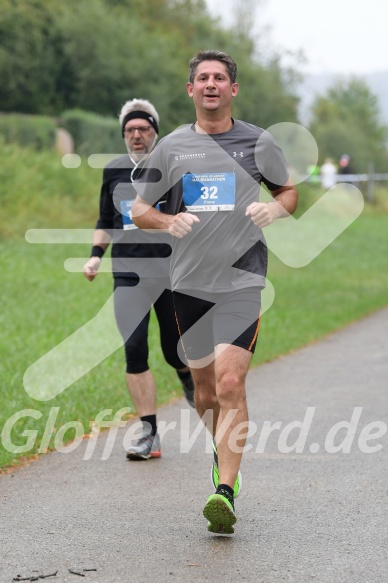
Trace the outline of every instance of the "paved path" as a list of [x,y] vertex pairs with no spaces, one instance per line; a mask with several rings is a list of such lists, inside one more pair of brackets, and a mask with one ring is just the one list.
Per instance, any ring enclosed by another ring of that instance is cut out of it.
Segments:
[[[212,490],[209,480],[211,453],[205,453],[206,442],[203,430],[188,454],[179,451],[188,446],[186,431],[191,436],[198,423],[193,412],[188,426],[184,401],[162,408],[159,417],[168,423],[178,422],[163,438],[163,459],[139,463],[126,461],[122,443],[127,427],[119,430],[110,457],[101,461],[108,433],[102,434],[95,442],[95,450],[89,460],[83,460],[88,442],[84,440],[71,454],[53,453],[32,464],[0,478],[0,582],[9,583],[17,576],[58,574],[46,581],[63,582],[139,583],[210,582],[214,583],[263,582],[387,583],[388,577],[388,434],[373,437],[371,431],[384,431],[388,422],[388,308],[299,351],[251,371],[248,380],[249,415],[258,428],[249,441],[253,448],[243,456],[244,488],[236,503],[238,519],[235,536],[214,536],[207,532],[201,509]],[[351,420],[353,414],[354,439],[344,427],[331,439],[337,423]],[[305,420],[305,445],[301,429],[287,424]],[[341,444],[351,446],[349,453],[332,451]],[[367,454],[361,450],[381,444],[380,451]],[[266,422],[275,426],[264,443]],[[299,444],[299,453],[285,450]],[[71,574],[69,568],[81,574]]]

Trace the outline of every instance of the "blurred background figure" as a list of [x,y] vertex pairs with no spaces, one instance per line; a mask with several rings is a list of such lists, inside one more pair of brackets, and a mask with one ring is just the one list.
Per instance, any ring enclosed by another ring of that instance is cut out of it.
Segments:
[[307,171],[309,178],[308,177],[308,182],[314,184],[320,184],[320,170],[319,166],[314,164],[311,164],[307,166]]
[[331,188],[336,185],[337,179],[337,169],[336,167],[330,158],[326,158],[324,164],[322,165],[320,170],[321,184],[323,188],[327,189]]
[[352,174],[353,172],[350,162],[350,157],[348,154],[344,154],[340,157],[339,164],[339,168],[338,173],[341,174]]

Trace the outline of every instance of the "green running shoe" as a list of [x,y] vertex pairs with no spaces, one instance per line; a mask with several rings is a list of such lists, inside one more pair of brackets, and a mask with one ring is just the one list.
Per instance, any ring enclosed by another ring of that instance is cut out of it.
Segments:
[[233,525],[235,524],[237,519],[234,510],[233,504],[221,492],[211,495],[208,499],[203,511],[203,515],[208,521],[208,531],[217,534],[234,534],[234,529]]
[[[213,446],[214,457],[214,461],[211,470],[211,480],[216,490],[220,482],[219,481],[218,455],[216,443],[213,438],[212,444]],[[242,476],[239,470],[234,486],[234,498],[237,498],[240,492],[242,485]]]

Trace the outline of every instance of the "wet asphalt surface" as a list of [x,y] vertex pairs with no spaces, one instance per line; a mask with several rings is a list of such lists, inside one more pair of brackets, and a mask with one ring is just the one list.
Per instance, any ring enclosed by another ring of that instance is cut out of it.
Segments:
[[286,582],[388,583],[388,309],[382,310],[310,346],[249,371],[247,386],[250,419],[255,423],[242,464],[243,488],[236,502],[237,524],[234,536],[221,536],[208,534],[202,512],[207,496],[213,492],[210,481],[211,451],[197,416],[182,399],[159,410],[159,427],[168,429],[162,441],[162,459],[143,462],[127,462],[123,442],[129,426],[110,433],[106,431],[93,440],[94,451],[85,439],[70,453],[53,452],[0,478],[0,583],[23,579],[53,582],[154,583],[197,582],[230,583],[239,581],[271,583]]

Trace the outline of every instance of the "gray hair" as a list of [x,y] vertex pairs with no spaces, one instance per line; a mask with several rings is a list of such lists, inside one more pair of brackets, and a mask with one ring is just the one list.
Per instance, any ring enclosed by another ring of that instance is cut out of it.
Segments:
[[221,51],[215,50],[203,50],[198,53],[190,60],[189,65],[189,82],[193,83],[197,67],[201,62],[206,61],[214,61],[216,60],[222,62],[226,67],[230,78],[231,84],[236,83],[237,77],[237,65],[230,56],[226,53]]
[[142,111],[152,116],[156,121],[159,126],[159,116],[155,108],[148,100],[144,99],[138,99],[136,98],[126,102],[122,107],[119,117],[120,125],[122,125],[124,118],[130,113],[134,111]]

